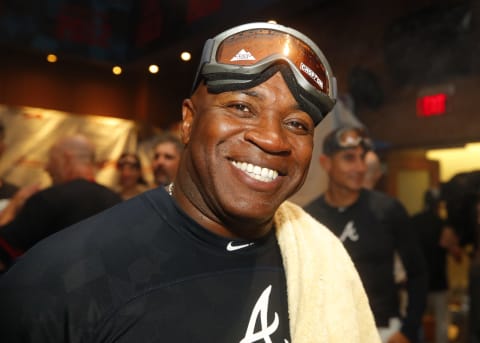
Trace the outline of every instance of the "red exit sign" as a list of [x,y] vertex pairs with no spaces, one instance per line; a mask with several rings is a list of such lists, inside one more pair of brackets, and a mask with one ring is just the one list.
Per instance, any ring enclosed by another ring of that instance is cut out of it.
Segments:
[[431,116],[442,115],[446,113],[447,105],[447,94],[443,93],[434,94],[423,96],[417,99],[417,115],[425,117]]

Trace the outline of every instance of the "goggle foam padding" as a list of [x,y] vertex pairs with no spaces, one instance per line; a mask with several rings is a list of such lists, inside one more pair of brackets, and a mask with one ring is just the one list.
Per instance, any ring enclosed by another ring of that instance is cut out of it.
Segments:
[[266,81],[279,71],[281,73],[290,91],[300,106],[301,109],[310,115],[316,125],[323,119],[326,114],[321,104],[311,95],[298,85],[294,76],[288,65],[283,63],[279,63],[269,67],[261,73],[253,75],[249,75],[233,73],[226,73],[204,74],[203,77],[210,93],[217,94],[225,92],[242,90],[252,88]]

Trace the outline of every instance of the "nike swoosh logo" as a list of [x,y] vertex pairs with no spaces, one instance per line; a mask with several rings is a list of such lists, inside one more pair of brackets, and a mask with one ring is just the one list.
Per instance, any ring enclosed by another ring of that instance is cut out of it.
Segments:
[[253,242],[249,243],[242,244],[236,245],[232,244],[235,242],[231,241],[227,244],[226,250],[229,251],[234,251],[239,250],[245,248],[254,244]]

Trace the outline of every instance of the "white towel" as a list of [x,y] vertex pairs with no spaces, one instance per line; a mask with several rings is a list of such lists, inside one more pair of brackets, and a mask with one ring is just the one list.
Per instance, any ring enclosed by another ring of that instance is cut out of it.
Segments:
[[284,202],[275,215],[275,227],[286,273],[290,327],[292,343],[375,343],[380,341],[366,294],[357,272],[348,254],[339,240],[324,226],[310,216],[298,206],[290,202]]

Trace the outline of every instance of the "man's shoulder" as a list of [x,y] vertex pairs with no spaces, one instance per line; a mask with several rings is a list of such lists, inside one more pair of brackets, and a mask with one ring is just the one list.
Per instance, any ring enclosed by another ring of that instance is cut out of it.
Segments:
[[51,187],[55,189],[54,187],[58,187],[58,189],[77,191],[81,191],[94,192],[109,194],[115,195],[116,197],[120,198],[116,192],[104,185],[97,182],[83,179],[77,179],[55,186]]
[[[117,258],[127,262],[127,256],[130,252],[132,260],[139,257],[134,254],[142,254],[142,249],[134,250],[140,245],[147,245],[152,244],[152,237],[161,237],[162,228],[170,225],[154,205],[152,205],[152,196],[140,196],[129,201],[122,202],[99,213],[70,226],[42,240],[26,252],[12,268],[14,274],[16,269],[23,270],[29,270],[39,265],[45,267],[45,273],[40,278],[55,279],[77,264],[82,264],[90,260],[107,258],[113,261]],[[161,208],[167,205],[156,204]]]
[[324,195],[323,194],[315,198],[305,205],[303,208],[307,213],[313,213],[325,207]]
[[67,199],[72,198],[77,199],[82,202],[85,197],[90,198],[94,201],[106,200],[113,205],[122,201],[120,195],[111,189],[101,184],[83,179],[78,179],[48,187],[38,192],[31,197],[38,201],[43,201],[46,199],[53,201],[57,200],[63,202]]
[[392,220],[402,219],[403,220],[408,218],[408,214],[403,204],[397,199],[393,197],[388,194],[378,191],[374,190],[362,190],[362,198],[364,202],[368,207],[369,211],[373,213],[381,220],[385,220],[389,218]]
[[388,194],[380,191],[363,189],[361,192],[361,199],[368,199],[369,202],[375,206],[377,206],[381,208],[383,208],[400,205],[400,202],[396,199]]

